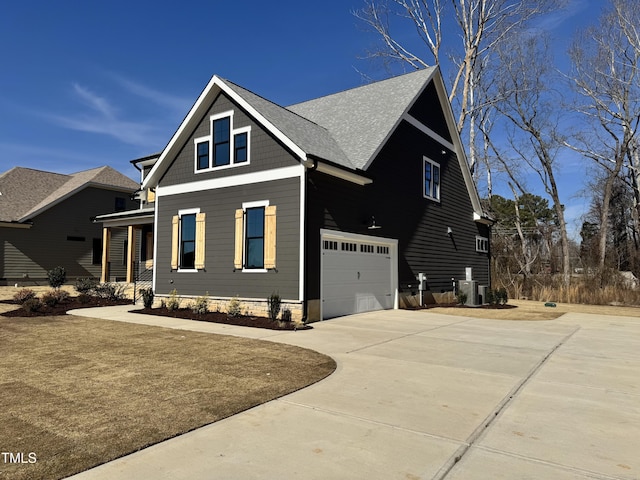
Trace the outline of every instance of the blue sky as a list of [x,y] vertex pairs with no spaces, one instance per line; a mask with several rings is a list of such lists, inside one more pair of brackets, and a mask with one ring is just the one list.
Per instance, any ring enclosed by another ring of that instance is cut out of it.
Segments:
[[[61,0],[57,2],[39,0],[9,3],[0,17],[0,123],[0,172],[18,166],[69,173],[107,164],[135,178],[136,172],[128,161],[162,150],[213,73],[225,77],[283,106],[363,84],[362,72],[381,79],[385,72],[362,58],[377,40],[351,12],[364,6],[362,0],[326,0],[322,2],[260,1],[229,2],[220,0],[171,2],[127,1],[94,2]],[[560,63],[570,35],[576,27],[596,19],[601,3],[597,0],[571,0],[567,9],[545,18],[543,26],[556,36]],[[566,165],[561,183],[569,216],[576,218],[585,201],[573,197],[578,189],[575,172],[584,172],[584,166]],[[537,184],[531,183],[532,190],[540,194]]]

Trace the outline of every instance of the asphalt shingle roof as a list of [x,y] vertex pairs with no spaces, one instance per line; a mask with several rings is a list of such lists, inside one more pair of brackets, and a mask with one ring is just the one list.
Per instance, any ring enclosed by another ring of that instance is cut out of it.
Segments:
[[430,79],[436,67],[432,67],[391,78],[287,107],[287,109],[325,128],[350,162],[344,165],[364,169],[382,143]]
[[19,167],[15,167],[0,175],[0,221],[11,222],[18,222],[26,220],[60,201],[73,193],[90,185],[120,189],[126,191],[135,191],[139,184],[108,166],[97,168],[67,175]]

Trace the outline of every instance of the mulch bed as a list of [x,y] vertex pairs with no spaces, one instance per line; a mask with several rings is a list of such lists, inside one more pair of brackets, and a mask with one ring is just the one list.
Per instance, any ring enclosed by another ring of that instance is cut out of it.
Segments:
[[267,317],[253,316],[238,316],[232,317],[225,313],[217,312],[210,312],[206,314],[198,314],[189,309],[184,309],[170,310],[165,307],[147,308],[132,311],[132,313],[137,313],[162,316],[192,320],[225,324],[239,326],[244,326],[276,330],[299,330],[312,328],[311,326],[305,325],[300,325],[295,322],[288,322],[274,321]]
[[[132,301],[127,299],[119,300],[112,300],[96,297],[91,297],[86,301],[82,302],[76,297],[71,297],[66,300],[54,306],[43,305],[38,311],[30,311],[21,307],[1,314],[6,317],[35,317],[46,316],[65,315],[67,311],[75,309],[97,307],[132,304]],[[15,300],[6,300],[1,303],[19,305]]]

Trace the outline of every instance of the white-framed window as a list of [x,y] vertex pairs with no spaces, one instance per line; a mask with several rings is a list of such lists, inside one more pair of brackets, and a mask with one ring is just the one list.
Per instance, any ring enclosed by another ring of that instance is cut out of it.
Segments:
[[488,253],[489,249],[489,241],[488,237],[476,236],[476,251],[482,253]]
[[423,197],[440,202],[440,165],[426,157],[423,157]]
[[210,135],[194,138],[194,166],[197,173],[250,164],[250,126],[234,128],[234,111],[228,111],[219,114],[211,115],[209,119],[210,123]]
[[237,210],[235,216],[236,223],[235,230],[236,234],[235,245],[234,268],[243,272],[258,273],[265,273],[276,268],[276,206],[270,205],[268,201],[243,202],[242,208]]
[[205,225],[206,217],[205,213],[201,213],[199,208],[180,209],[177,215],[173,216],[172,221],[172,246],[171,265],[172,269],[181,272],[195,272],[204,269],[205,235]]

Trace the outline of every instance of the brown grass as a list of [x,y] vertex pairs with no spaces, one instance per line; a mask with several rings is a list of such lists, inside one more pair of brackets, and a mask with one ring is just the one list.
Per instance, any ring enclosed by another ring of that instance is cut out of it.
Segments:
[[26,318],[0,318],[0,439],[2,452],[34,452],[38,461],[32,464],[15,464],[0,462],[0,479],[62,478],[229,416],[309,385],[329,375],[335,368],[335,362],[327,356],[297,347],[255,340],[68,316]]
[[489,309],[445,307],[436,307],[428,310],[429,312],[470,317],[503,320],[553,320],[569,312],[580,313],[640,317],[640,307],[593,305],[560,303],[556,303],[556,307],[545,307],[545,302],[541,301],[521,300],[509,300],[508,304],[518,307],[511,309]]

